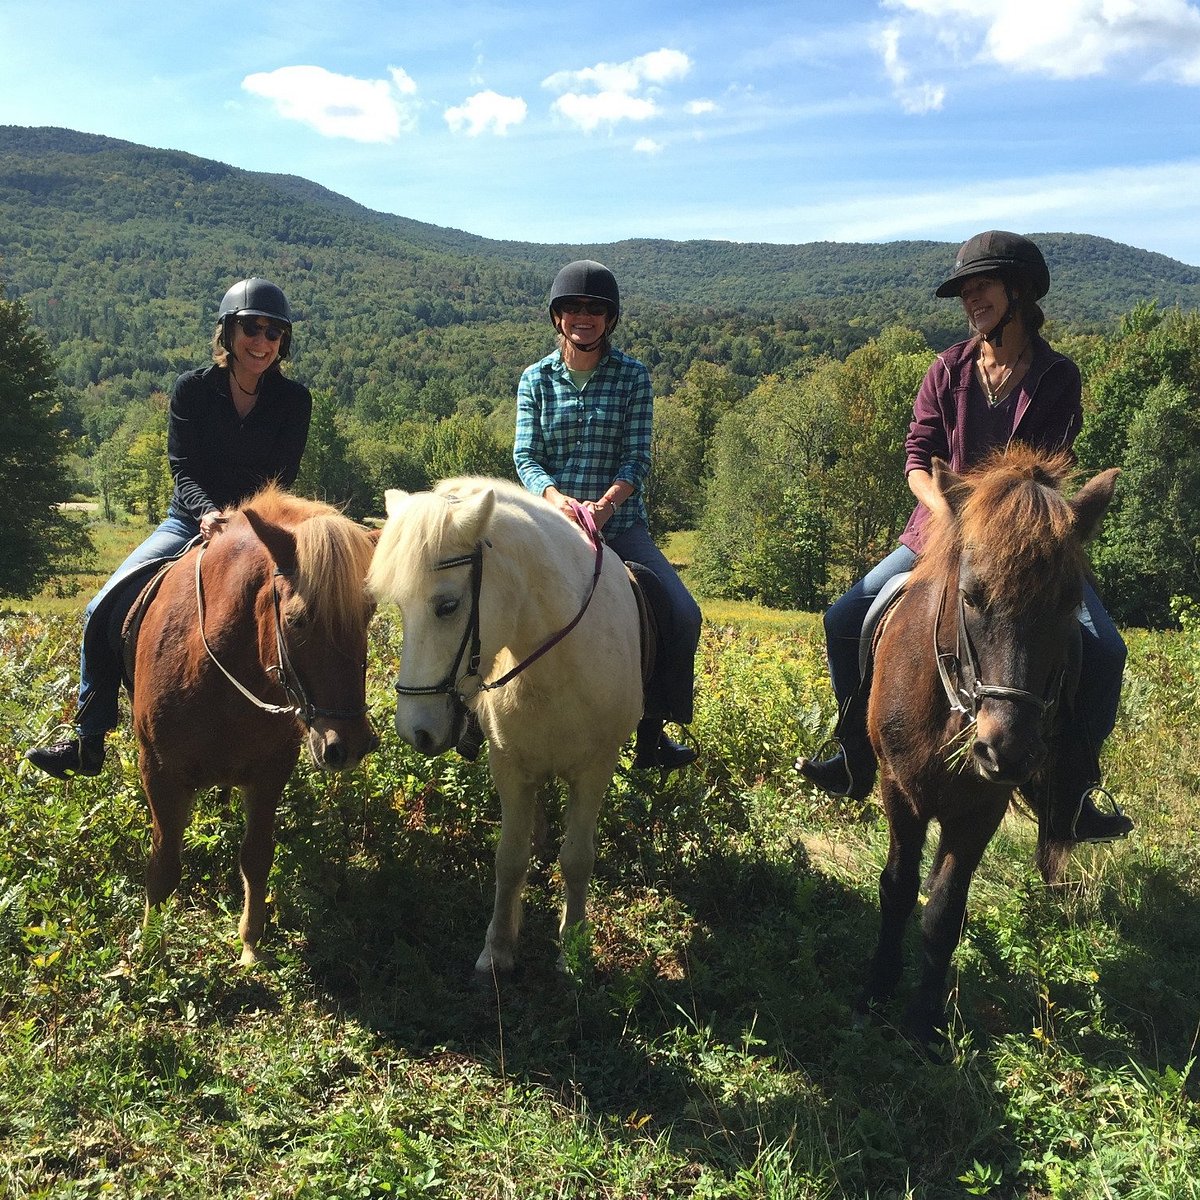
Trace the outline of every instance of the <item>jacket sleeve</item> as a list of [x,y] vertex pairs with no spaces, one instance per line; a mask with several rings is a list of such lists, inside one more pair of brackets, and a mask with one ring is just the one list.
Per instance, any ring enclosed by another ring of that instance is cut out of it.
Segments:
[[211,500],[205,487],[196,476],[197,465],[204,461],[202,448],[205,431],[203,416],[208,390],[202,376],[186,372],[177,378],[172,388],[169,405],[167,452],[170,471],[175,482],[177,496],[190,515],[197,519],[208,513],[218,511],[218,506]]
[[638,361],[630,366],[630,390],[623,429],[620,464],[614,478],[630,482],[638,491],[642,490],[650,470],[654,407],[652,387],[648,370]]
[[541,404],[538,385],[538,372],[531,366],[522,375],[518,386],[516,427],[513,454],[514,465],[523,486],[530,492],[541,497],[550,486],[556,486],[556,480],[545,470],[546,449],[541,422]]
[[933,459],[939,458],[948,463],[951,457],[949,433],[946,414],[953,404],[950,372],[943,358],[939,357],[929,368],[920,386],[914,405],[913,417],[906,439],[905,475],[914,470],[932,471]]
[[302,458],[306,447],[311,422],[312,406],[312,395],[304,385],[289,380],[291,394],[287,397],[288,420],[284,428],[279,449],[280,456],[279,469],[276,477],[281,486],[290,489],[298,476]]

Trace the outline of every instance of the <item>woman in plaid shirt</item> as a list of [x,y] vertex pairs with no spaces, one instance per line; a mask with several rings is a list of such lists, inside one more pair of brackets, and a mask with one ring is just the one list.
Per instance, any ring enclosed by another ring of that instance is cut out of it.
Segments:
[[646,566],[661,584],[669,600],[672,617],[669,629],[660,629],[659,660],[664,683],[661,712],[647,710],[638,727],[634,766],[672,770],[694,761],[695,749],[672,741],[662,731],[667,719],[686,725],[693,716],[694,661],[701,624],[700,609],[650,535],[642,488],[649,470],[654,398],[645,365],[613,348],[609,339],[620,317],[619,288],[611,271],[598,262],[580,259],[559,271],[550,290],[549,309],[559,348],[522,372],[518,393],[514,462],[523,485],[573,519],[572,500],[588,508],[607,542],[623,560]]

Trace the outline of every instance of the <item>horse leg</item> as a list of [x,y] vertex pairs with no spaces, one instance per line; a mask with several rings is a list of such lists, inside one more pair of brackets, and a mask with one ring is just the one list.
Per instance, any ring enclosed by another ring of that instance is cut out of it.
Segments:
[[502,817],[501,832],[496,851],[496,877],[494,906],[483,949],[475,965],[476,972],[509,973],[515,962],[515,948],[521,921],[521,899],[528,872],[537,795],[537,781],[526,778],[498,753],[491,760],[491,772],[500,796]]
[[[574,777],[570,782],[564,834],[559,857],[565,888],[565,897],[560,926],[560,946],[571,931],[582,931],[586,926],[587,893],[595,863],[595,833],[598,816],[617,761],[617,755],[605,756],[603,764],[594,764]],[[565,957],[560,952],[559,967],[563,970],[568,969]]]
[[965,921],[968,893],[972,877],[987,846],[999,825],[1007,806],[1007,797],[999,802],[983,802],[956,809],[953,816],[943,819],[936,874],[931,877],[928,897],[922,921],[922,963],[916,991],[907,1011],[906,1020],[914,1035],[924,1042],[932,1042],[945,1024],[945,1008],[950,960],[960,940]]
[[902,972],[904,930],[917,901],[920,883],[920,868],[928,824],[918,816],[891,776],[885,770],[882,781],[882,796],[889,823],[889,855],[879,878],[880,931],[876,949],[869,967],[867,982],[858,1003],[859,1012],[866,1012],[873,1004],[887,999],[895,989]]
[[242,788],[245,812],[245,828],[239,856],[239,866],[243,884],[244,902],[238,930],[242,945],[240,964],[249,968],[261,960],[257,948],[266,927],[266,897],[268,876],[274,860],[276,812],[282,787],[256,785]]
[[[182,845],[184,833],[190,818],[194,793],[193,789],[158,772],[147,761],[143,752],[141,768],[143,787],[150,809],[152,825],[150,850],[145,869],[145,888],[146,902],[143,926],[143,936],[148,935],[153,915],[178,887],[182,873]],[[156,949],[160,954],[165,948],[160,940],[156,948],[144,946],[146,952]]]

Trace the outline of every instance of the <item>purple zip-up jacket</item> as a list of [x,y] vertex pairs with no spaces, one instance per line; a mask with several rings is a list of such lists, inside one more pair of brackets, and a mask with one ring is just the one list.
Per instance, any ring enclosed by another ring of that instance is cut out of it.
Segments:
[[[976,336],[949,348],[935,359],[918,390],[906,443],[905,475],[916,469],[932,472],[934,458],[940,458],[956,472],[965,471],[986,456],[994,444],[970,444],[969,398],[974,379],[974,364],[979,341]],[[1070,451],[1082,424],[1080,372],[1072,360],[1052,349],[1040,336],[1032,335],[1032,363],[1016,389],[1013,427],[1010,437],[1045,452]],[[899,541],[919,554],[929,511],[919,503],[914,509]]]

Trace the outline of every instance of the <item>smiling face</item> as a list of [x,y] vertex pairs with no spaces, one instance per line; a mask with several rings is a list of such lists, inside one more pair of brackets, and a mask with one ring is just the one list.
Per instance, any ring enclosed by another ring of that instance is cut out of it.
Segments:
[[556,325],[569,345],[582,349],[598,342],[608,331],[611,315],[610,306],[605,302],[582,297],[567,297],[558,302],[555,308]]
[[[1009,307],[1009,300],[1005,284],[997,275],[979,275],[968,278],[963,285],[960,296],[964,311],[973,328],[986,337],[1004,317]],[[1014,317],[1018,316],[1018,309],[1014,303],[1013,310]]]
[[265,335],[269,329],[279,330],[279,326],[260,316],[240,316],[233,323],[232,355],[240,371],[259,377],[277,361],[282,339],[271,340]]

